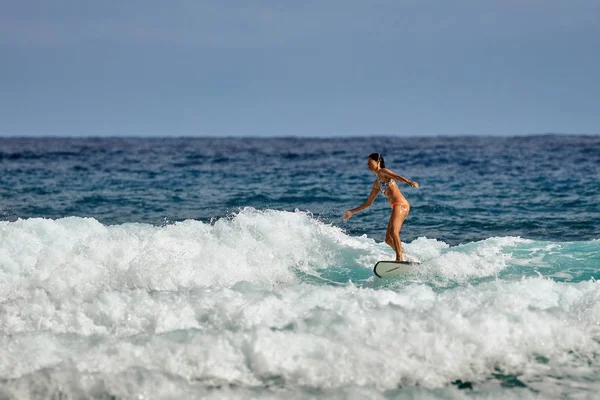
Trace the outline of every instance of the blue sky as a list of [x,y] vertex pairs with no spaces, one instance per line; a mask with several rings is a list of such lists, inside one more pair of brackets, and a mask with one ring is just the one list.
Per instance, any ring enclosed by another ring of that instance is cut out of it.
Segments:
[[5,0],[0,3],[0,136],[186,136],[333,136],[378,135],[418,136],[441,135],[517,135],[553,132],[562,133],[600,134],[600,0],[389,0],[253,1],[59,0],[49,1]]

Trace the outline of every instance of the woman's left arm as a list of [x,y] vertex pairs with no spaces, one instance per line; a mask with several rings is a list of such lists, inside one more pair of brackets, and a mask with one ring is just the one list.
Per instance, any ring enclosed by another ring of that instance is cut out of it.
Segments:
[[387,177],[391,179],[398,180],[404,182],[410,186],[418,188],[419,186],[418,182],[414,181],[412,181],[402,176],[401,176],[386,168],[381,169],[380,174],[383,172],[383,174]]

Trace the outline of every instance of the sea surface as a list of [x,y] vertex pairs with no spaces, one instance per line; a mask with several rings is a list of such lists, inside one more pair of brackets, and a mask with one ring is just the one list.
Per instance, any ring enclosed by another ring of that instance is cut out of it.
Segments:
[[[236,399],[355,399],[596,398],[600,390],[600,216],[600,136],[543,135],[522,137],[352,138],[0,138],[0,398],[115,399],[231,398]],[[420,183],[420,188],[399,186],[412,207],[400,235],[409,256],[422,262],[411,275],[382,281],[371,273],[376,260],[393,259],[395,254],[383,241],[391,209],[380,195],[371,207],[343,222],[343,212],[365,202],[375,176],[367,168],[367,155],[379,151],[392,171]]]

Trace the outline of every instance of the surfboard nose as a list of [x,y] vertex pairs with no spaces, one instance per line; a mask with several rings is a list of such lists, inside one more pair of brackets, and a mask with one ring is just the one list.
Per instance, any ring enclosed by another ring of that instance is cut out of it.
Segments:
[[378,261],[373,268],[373,272],[377,277],[382,278],[393,277],[395,276],[406,275],[414,272],[414,266],[420,264],[415,262],[403,261]]

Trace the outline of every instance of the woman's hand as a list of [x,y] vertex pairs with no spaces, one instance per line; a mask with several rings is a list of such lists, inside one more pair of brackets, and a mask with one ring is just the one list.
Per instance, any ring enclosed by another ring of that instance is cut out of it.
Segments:
[[409,182],[409,186],[411,186],[416,188],[420,187],[419,186],[418,182],[414,181],[410,181],[412,182]]
[[350,210],[347,210],[344,214],[343,218],[344,220],[348,220],[353,214]]

